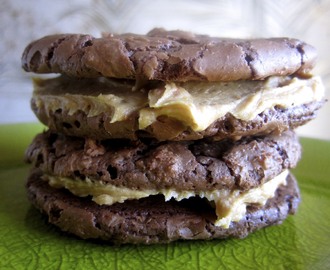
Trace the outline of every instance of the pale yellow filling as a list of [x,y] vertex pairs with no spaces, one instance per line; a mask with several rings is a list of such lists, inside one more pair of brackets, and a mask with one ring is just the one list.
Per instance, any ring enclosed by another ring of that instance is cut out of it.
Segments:
[[228,113],[230,113],[237,118],[243,120],[252,120],[260,113],[269,108],[280,106],[284,108],[303,104],[317,100],[321,100],[324,94],[324,89],[319,77],[315,77],[305,80],[294,78],[286,78],[272,77],[264,81],[242,81],[223,83],[188,82],[180,84],[170,83],[165,86],[165,89],[156,89],[149,92],[149,108],[145,108],[140,111],[139,126],[142,129],[152,124],[160,116],[165,115],[179,120],[196,131],[200,131],[204,130],[216,120]]
[[37,107],[45,106],[47,114],[58,109],[68,110],[70,116],[79,110],[85,111],[88,116],[95,116],[102,113],[108,113],[110,123],[126,120],[133,114],[138,115],[139,129],[144,129],[156,121],[158,116],[167,116],[178,120],[195,131],[203,131],[216,120],[228,113],[242,120],[252,120],[260,113],[275,106],[286,108],[321,100],[324,95],[324,88],[319,77],[304,79],[285,77],[272,77],[263,81],[208,82],[189,82],[181,83],[169,82],[163,87],[156,88],[149,91],[134,91],[134,87],[113,83],[105,78],[97,84],[97,89],[89,89],[87,84],[86,89],[71,90],[73,86],[65,88],[67,92],[60,90],[61,84],[51,83],[44,81],[35,81],[34,99]]
[[206,198],[209,202],[214,202],[217,219],[214,225],[228,228],[231,222],[236,222],[242,219],[246,212],[247,205],[254,204],[264,205],[268,199],[274,197],[275,192],[278,187],[286,184],[286,178],[288,174],[286,170],[271,180],[258,187],[245,192],[238,190],[218,190],[201,192],[187,191],[176,191],[172,189],[165,189],[135,190],[123,187],[118,187],[89,179],[81,180],[76,180],[68,178],[48,175],[44,175],[44,180],[48,181],[52,187],[60,188],[64,187],[74,194],[82,197],[91,195],[96,203],[110,205],[118,202],[122,203],[126,200],[144,198],[152,195],[163,194],[166,201],[173,199],[178,201],[192,197],[197,197]]
[[46,80],[34,79],[34,91],[33,98],[38,108],[44,107],[47,114],[54,112],[58,109],[67,111],[70,116],[80,110],[85,112],[89,118],[105,112],[109,117],[111,123],[122,121],[127,119],[132,113],[137,112],[148,104],[146,92],[142,91],[132,91],[132,86],[130,85],[122,84],[105,78],[101,78],[95,81],[95,85],[83,82],[69,82],[61,78]]

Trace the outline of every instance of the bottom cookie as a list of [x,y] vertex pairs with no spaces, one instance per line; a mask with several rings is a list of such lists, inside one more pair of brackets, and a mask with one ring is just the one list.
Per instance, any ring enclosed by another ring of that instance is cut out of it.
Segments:
[[287,178],[287,185],[279,187],[274,198],[269,199],[265,206],[250,205],[244,218],[238,222],[232,222],[228,229],[215,226],[216,215],[213,208],[206,200],[198,198],[186,199],[179,202],[173,201],[165,202],[164,197],[159,195],[137,200],[131,200],[124,203],[119,203],[109,206],[96,204],[88,197],[82,198],[75,196],[66,190],[53,188],[40,178],[42,174],[38,171],[33,171],[29,177],[27,182],[28,198],[39,210],[48,216],[48,221],[63,230],[84,239],[100,239],[108,242],[120,244],[126,243],[143,244],[166,243],[177,240],[214,239],[221,239],[233,237],[238,238],[246,237],[249,233],[267,226],[280,223],[290,214],[294,214],[300,201],[299,190],[295,179],[290,173]]

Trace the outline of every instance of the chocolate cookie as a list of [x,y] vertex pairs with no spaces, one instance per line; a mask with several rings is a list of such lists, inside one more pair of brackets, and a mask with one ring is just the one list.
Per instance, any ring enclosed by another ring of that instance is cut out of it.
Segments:
[[247,190],[257,187],[273,178],[286,169],[295,167],[301,155],[301,147],[295,133],[290,131],[277,135],[271,135],[259,138],[246,138],[235,142],[228,140],[220,142],[204,141],[165,142],[161,143],[149,141],[107,140],[103,141],[65,136],[49,132],[36,136],[26,153],[26,159],[46,174],[52,176],[74,179],[77,183],[86,181],[99,182],[121,188],[124,187],[139,191],[150,190],[164,190],[171,189],[177,191],[210,191],[220,189],[234,189]]
[[265,135],[271,133],[280,133],[286,130],[295,128],[315,118],[318,110],[324,104],[323,97],[324,89],[319,79],[315,77],[306,79],[301,79],[289,77],[273,77],[264,81],[246,81],[219,83],[201,83],[193,82],[170,84],[157,81],[148,82],[141,89],[136,89],[134,82],[125,80],[117,80],[101,78],[95,79],[76,79],[63,76],[58,78],[46,80],[35,80],[35,89],[31,104],[35,114],[49,129],[69,135],[99,139],[124,138],[133,140],[146,137],[155,138],[160,141],[171,140],[193,140],[205,138],[210,138],[217,140],[228,138],[235,139],[246,136],[257,135]]
[[78,198],[65,190],[52,188],[44,181],[40,179],[40,171],[30,174],[27,184],[27,188],[29,199],[41,212],[48,216],[48,221],[63,230],[84,239],[99,239],[113,243],[141,243],[145,244],[166,243],[177,240],[182,240],[237,238],[242,238],[254,231],[270,225],[279,224],[290,214],[294,214],[300,201],[299,191],[293,175],[287,175],[287,186],[280,186],[273,198],[268,200],[265,206],[250,205],[244,217],[238,222],[232,222],[227,229],[214,225],[215,216],[213,208],[203,200],[198,198],[192,198],[179,202],[173,201],[165,202],[163,196],[153,196],[139,200],[132,200],[110,206],[96,204],[88,198]]
[[154,29],[146,35],[122,34],[123,35],[105,34],[99,39],[89,35],[75,34],[63,34],[47,36],[33,42],[26,47],[22,57],[22,65],[25,70],[40,73],[60,73],[76,77],[106,77],[171,81],[184,81],[193,80],[212,81],[257,80],[276,75],[288,75],[295,74],[303,76],[309,73],[315,64],[316,58],[316,52],[313,47],[299,40],[286,38],[254,39],[246,40],[218,38],[178,31],[167,31],[160,29]]
[[83,238],[99,239],[115,243],[165,243],[182,239],[217,239],[235,237],[241,238],[260,228],[280,223],[290,214],[295,212],[299,202],[299,191],[295,180],[288,170],[295,167],[301,156],[301,147],[293,129],[315,118],[317,110],[324,104],[324,88],[320,77],[311,75],[316,59],[316,50],[301,40],[286,38],[251,39],[235,39],[219,38],[185,32],[154,29],[145,35],[125,34],[104,34],[101,38],[79,34],[63,34],[47,36],[28,44],[22,56],[22,66],[27,71],[39,73],[61,73],[58,77],[50,79],[35,79],[31,106],[36,115],[49,129],[35,138],[26,152],[26,161],[32,164],[33,168],[27,182],[27,190],[30,201],[49,217],[49,222],[68,232]]
[[289,108],[274,107],[259,114],[252,120],[242,120],[235,118],[232,114],[228,113],[224,116],[218,119],[203,131],[196,131],[184,125],[179,121],[175,119],[167,117],[158,117],[154,123],[142,130],[138,126],[138,117],[135,113],[131,118],[118,122],[110,123],[108,113],[101,113],[95,116],[90,116],[81,110],[71,114],[68,109],[60,109],[50,112],[47,111],[47,107],[43,106],[36,107],[35,99],[31,103],[33,111],[40,121],[51,129],[71,136],[88,137],[102,140],[123,138],[133,140],[148,138],[154,138],[160,141],[164,141],[169,140],[174,141],[197,140],[205,138],[210,138],[214,140],[218,140],[229,139],[236,140],[246,136],[260,136],[270,134],[279,134],[289,129],[294,129],[307,123],[316,118],[318,112],[324,103],[324,101],[317,101]]

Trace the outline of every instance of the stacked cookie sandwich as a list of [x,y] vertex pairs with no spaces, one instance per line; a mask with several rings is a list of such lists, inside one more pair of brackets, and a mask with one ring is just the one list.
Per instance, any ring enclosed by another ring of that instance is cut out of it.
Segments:
[[238,40],[217,38],[180,31],[169,31],[154,29],[146,35],[123,34],[119,35],[105,34],[100,38],[77,34],[67,34],[47,36],[28,45],[22,55],[22,66],[26,71],[38,73],[60,73],[56,78],[34,79],[34,93],[31,101],[33,112],[49,129],[36,137],[26,152],[26,160],[34,165],[26,184],[30,202],[49,217],[49,222],[68,232],[83,238],[94,238],[116,243],[161,243],[184,239],[218,239],[232,237],[241,238],[258,229],[281,222],[290,214],[295,213],[300,200],[299,190],[295,179],[288,170],[295,167],[301,156],[301,147],[293,129],[313,119],[324,102],[324,91],[320,78],[311,74],[316,60],[316,49],[301,41],[289,38]]

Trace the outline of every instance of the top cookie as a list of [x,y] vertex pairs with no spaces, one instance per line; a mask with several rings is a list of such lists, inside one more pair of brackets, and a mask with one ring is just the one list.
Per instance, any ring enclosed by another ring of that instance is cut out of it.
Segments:
[[60,73],[75,77],[108,77],[132,79],[141,79],[169,81],[186,81],[191,80],[214,81],[230,81],[246,79],[256,80],[275,75],[287,75],[296,74],[302,76],[309,74],[316,62],[316,50],[311,46],[299,40],[286,38],[254,39],[228,39],[211,37],[203,35],[197,35],[182,31],[166,31],[162,29],[154,29],[146,35],[125,34],[119,35],[105,34],[100,38],[96,38],[90,35],[74,34],[62,34],[47,36],[33,42],[27,46],[22,56],[22,65],[25,70],[40,73]]

